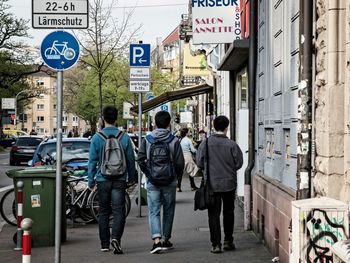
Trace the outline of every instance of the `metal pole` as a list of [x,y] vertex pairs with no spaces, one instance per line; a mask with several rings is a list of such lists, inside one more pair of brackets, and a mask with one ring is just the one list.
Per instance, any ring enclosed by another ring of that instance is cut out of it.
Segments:
[[63,99],[63,71],[58,71],[57,74],[57,125],[56,130],[57,134],[56,155],[56,195],[55,216],[56,214],[55,221],[55,263],[61,263],[61,234],[62,200],[62,148],[61,150],[62,144],[62,121]]
[[[138,106],[139,110],[138,115],[138,123],[139,129],[138,146],[139,150],[141,148],[142,134],[142,93],[139,93],[139,99]],[[142,217],[141,204],[141,171],[139,165],[138,168],[138,203],[139,217]]]

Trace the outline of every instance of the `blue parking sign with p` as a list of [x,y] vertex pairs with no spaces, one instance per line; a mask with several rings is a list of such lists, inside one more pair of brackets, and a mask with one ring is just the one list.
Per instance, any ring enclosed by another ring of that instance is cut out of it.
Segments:
[[151,49],[150,44],[130,44],[129,67],[150,67],[151,58],[150,57],[150,53]]

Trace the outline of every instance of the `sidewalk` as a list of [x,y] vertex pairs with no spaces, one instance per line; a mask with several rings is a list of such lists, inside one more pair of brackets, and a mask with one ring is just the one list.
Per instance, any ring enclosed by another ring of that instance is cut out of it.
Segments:
[[[107,253],[100,252],[97,224],[88,225],[80,227],[74,228],[69,227],[67,231],[68,241],[62,244],[61,249],[61,262],[66,263],[75,263],[80,262],[89,263],[104,262],[108,263],[113,262],[126,263],[141,262],[165,262],[169,263],[176,262],[226,262],[249,263],[263,263],[271,262],[272,257],[257,239],[252,232],[247,232],[243,231],[243,213],[241,207],[236,207],[235,243],[237,248],[235,251],[226,252],[219,254],[214,254],[210,253],[209,231],[206,211],[197,212],[193,211],[193,200],[194,192],[191,192],[187,186],[189,180],[185,178],[183,184],[184,188],[182,193],[177,193],[177,203],[173,231],[173,236],[171,240],[174,244],[175,249],[161,254],[149,254],[152,244],[148,228],[147,207],[142,207],[142,218],[137,217],[138,213],[137,206],[133,197],[131,211],[128,217],[124,234],[122,241],[122,246],[124,251],[124,255],[115,255],[111,252]],[[14,245],[12,237],[17,228],[5,225],[0,233],[0,254],[1,262],[11,263],[12,262],[21,262],[21,252],[13,251]],[[32,263],[47,263],[54,262],[54,247],[32,248]]]

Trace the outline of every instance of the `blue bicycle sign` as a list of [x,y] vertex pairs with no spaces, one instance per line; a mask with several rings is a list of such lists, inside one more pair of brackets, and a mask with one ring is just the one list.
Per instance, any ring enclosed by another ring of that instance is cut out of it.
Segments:
[[80,51],[79,44],[73,35],[64,31],[57,31],[51,33],[45,37],[41,45],[40,51],[42,58],[47,66],[55,70],[60,71],[66,70],[70,68],[75,65],[78,60]]

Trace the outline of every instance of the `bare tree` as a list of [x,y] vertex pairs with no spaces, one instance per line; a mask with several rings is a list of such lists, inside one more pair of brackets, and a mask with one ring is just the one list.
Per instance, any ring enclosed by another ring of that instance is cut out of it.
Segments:
[[113,17],[112,14],[116,7],[118,2],[114,0],[109,4],[106,7],[103,0],[91,0],[89,3],[89,9],[90,27],[86,30],[80,31],[78,39],[81,39],[80,44],[82,48],[82,53],[81,62],[95,71],[98,79],[99,103],[100,113],[102,117],[103,99],[103,95],[102,90],[104,77],[107,69],[116,58],[123,55],[130,42],[135,39],[139,30],[141,25],[136,27],[130,22],[133,14],[133,10],[129,11],[124,10],[122,18],[118,19]]

